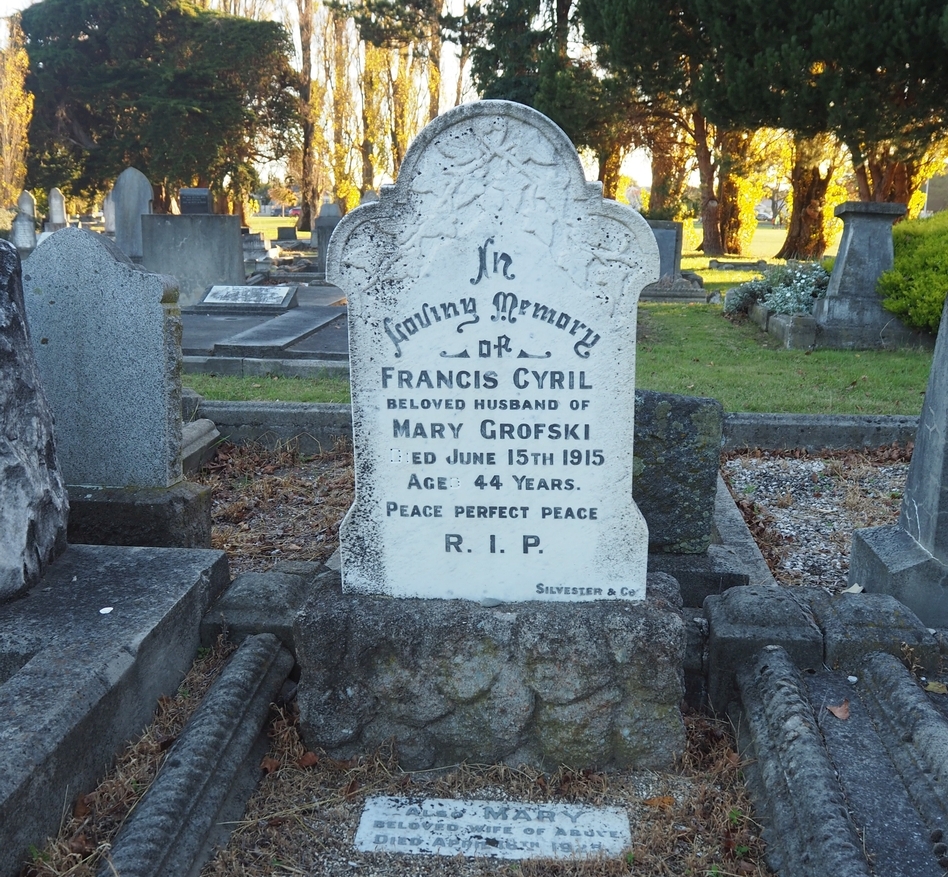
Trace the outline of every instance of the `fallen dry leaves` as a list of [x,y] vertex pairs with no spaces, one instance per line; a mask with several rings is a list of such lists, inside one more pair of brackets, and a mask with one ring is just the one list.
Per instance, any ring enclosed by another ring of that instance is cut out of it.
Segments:
[[850,719],[850,703],[848,699],[844,699],[842,703],[836,706],[830,705],[826,705],[827,710],[838,719],[844,721]]

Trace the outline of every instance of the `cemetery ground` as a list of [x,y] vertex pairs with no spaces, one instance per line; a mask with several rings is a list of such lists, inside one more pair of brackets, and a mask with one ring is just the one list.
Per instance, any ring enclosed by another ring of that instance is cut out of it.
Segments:
[[[502,766],[464,765],[441,771],[405,773],[398,769],[396,754],[387,748],[347,762],[306,750],[298,737],[293,704],[272,709],[271,749],[261,765],[263,779],[227,846],[205,868],[203,875],[406,875],[507,875],[513,877],[605,877],[612,875],[768,875],[731,730],[725,723],[695,713],[685,714],[689,746],[677,773],[561,771],[553,775]],[[891,447],[869,452],[835,452],[812,457],[800,452],[743,452],[724,455],[721,469],[778,582],[837,592],[846,586],[846,562],[852,528],[893,522],[897,515],[911,448]],[[621,858],[581,863],[542,861],[510,862],[358,853],[351,842],[365,798],[376,794],[492,798],[620,806],[629,812],[634,844]],[[232,575],[270,569],[282,561],[323,562],[338,545],[338,522],[352,501],[352,458],[347,442],[319,456],[306,459],[290,446],[275,452],[258,447],[225,445],[200,477],[214,489],[214,546],[228,552]],[[143,793],[164,755],[230,650],[222,643],[200,656],[175,697],[161,701],[155,721],[94,792],[78,797],[58,839],[37,854],[23,873],[32,877],[91,877],[123,817]]]

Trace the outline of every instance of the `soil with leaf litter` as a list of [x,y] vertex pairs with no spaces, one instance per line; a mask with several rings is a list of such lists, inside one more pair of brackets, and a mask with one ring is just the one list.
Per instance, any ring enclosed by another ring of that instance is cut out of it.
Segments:
[[[769,876],[730,728],[723,722],[699,714],[686,714],[687,749],[676,771],[663,772],[561,770],[554,774],[502,765],[460,765],[437,771],[407,773],[399,770],[397,752],[388,748],[345,762],[308,749],[299,738],[294,704],[271,711],[271,750],[261,765],[262,778],[229,842],[204,869],[203,877],[254,875],[363,875],[367,877],[422,877],[426,875],[506,875],[524,877],[612,877],[616,875]],[[836,591],[845,587],[851,529],[895,520],[911,449],[891,448],[869,453],[853,452],[813,457],[797,453],[750,452],[727,455],[721,465],[738,504],[779,582]],[[381,794],[573,803],[622,807],[629,813],[633,845],[619,857],[585,861],[468,859],[357,852],[352,842],[366,796]],[[291,446],[278,451],[225,445],[200,478],[213,488],[214,546],[228,552],[232,574],[270,569],[279,560],[325,561],[338,545],[338,523],[352,501],[352,453],[344,443],[314,458],[301,458]],[[141,797],[180,730],[233,649],[225,642],[199,657],[174,698],[162,698],[153,724],[127,749],[97,789],[76,798],[60,833],[24,867],[24,877],[93,877],[122,822]]]

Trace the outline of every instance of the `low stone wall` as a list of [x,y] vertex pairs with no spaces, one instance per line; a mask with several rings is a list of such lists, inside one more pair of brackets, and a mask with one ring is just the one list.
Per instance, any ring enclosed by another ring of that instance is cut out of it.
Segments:
[[670,767],[683,752],[685,736],[679,706],[684,693],[683,668],[685,635],[676,580],[655,573],[648,578],[648,599],[642,602],[524,603],[491,607],[461,600],[393,599],[342,594],[338,576],[324,577],[294,624],[293,636],[301,669],[299,696],[302,735],[308,747],[322,747],[333,757],[346,758],[394,739],[403,768],[422,769],[467,761],[534,765],[541,768],[611,766],[653,769]]

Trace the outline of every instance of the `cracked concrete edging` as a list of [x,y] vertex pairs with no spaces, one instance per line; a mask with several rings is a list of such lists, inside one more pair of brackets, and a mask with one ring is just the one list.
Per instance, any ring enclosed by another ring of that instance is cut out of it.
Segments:
[[[222,807],[232,811],[224,820],[240,814],[252,787],[243,775],[256,779],[256,758],[248,758],[266,722],[270,706],[293,667],[294,658],[271,633],[245,638],[170,750],[156,778],[125,823],[108,856],[98,870],[99,877],[162,877],[166,875],[192,875],[198,873],[209,851],[208,842],[221,820]],[[239,801],[237,808],[227,802],[236,795]]]

